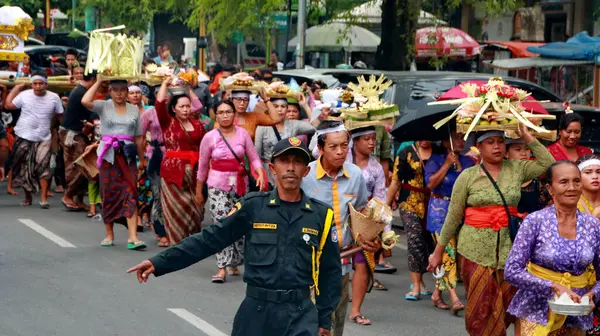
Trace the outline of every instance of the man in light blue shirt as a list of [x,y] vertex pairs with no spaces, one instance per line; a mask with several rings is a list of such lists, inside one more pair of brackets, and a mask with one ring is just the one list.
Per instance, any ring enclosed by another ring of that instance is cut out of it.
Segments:
[[[324,121],[318,128],[317,133],[318,141],[317,145],[321,155],[318,160],[309,163],[310,173],[303,179],[301,188],[311,197],[331,205],[334,211],[334,220],[335,224],[332,228],[331,236],[333,241],[338,242],[342,252],[352,247],[353,239],[351,231],[347,224],[350,203],[358,212],[366,206],[368,200],[366,185],[360,168],[353,164],[346,162],[349,145],[350,135],[341,122]],[[342,336],[349,297],[349,274],[352,269],[351,258],[344,258],[342,262],[342,296],[339,304],[333,315],[333,336]],[[367,242],[361,245],[366,251],[373,252],[377,251],[380,246],[378,242]]]

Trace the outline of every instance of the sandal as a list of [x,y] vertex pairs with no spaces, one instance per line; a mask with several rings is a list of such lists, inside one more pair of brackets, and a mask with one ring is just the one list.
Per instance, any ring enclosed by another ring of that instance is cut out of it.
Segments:
[[216,283],[221,284],[225,283],[226,279],[226,278],[217,274],[216,275],[212,275],[211,279],[212,283]]
[[32,204],[32,200],[25,200],[21,202],[20,205],[23,206],[31,206]]
[[100,244],[100,246],[105,247],[109,247],[114,246],[114,244],[113,240],[108,239],[104,239]]
[[81,210],[83,210],[75,205],[76,204],[71,203],[67,203],[61,200],[61,203],[67,211],[73,212],[77,212]]
[[158,243],[157,246],[160,247],[169,247],[170,243],[169,245],[169,241],[166,237],[164,238],[160,238]]
[[392,274],[396,272],[397,270],[398,269],[391,264],[392,263],[387,262],[382,264],[377,264],[374,271],[375,273]]
[[371,321],[367,318],[366,317],[361,315],[357,315],[357,316],[350,318],[351,321],[359,325],[363,325],[366,326],[371,325]]
[[405,294],[405,300],[410,301],[416,301],[420,300],[420,295],[411,291]]
[[445,303],[441,297],[437,299],[431,299],[432,303],[436,308],[444,310],[447,310],[451,307],[446,303]]
[[373,289],[377,290],[386,291],[388,290],[381,282],[376,279],[374,279],[373,285]]
[[[426,286],[422,286],[422,290],[418,293],[423,296],[429,296],[433,295],[433,292],[425,287]],[[409,288],[412,292],[414,286],[411,284]]]
[[240,276],[241,274],[241,273],[238,268],[239,267],[231,267],[229,270],[229,275],[232,276]]
[[41,209],[48,209],[50,208],[50,204],[46,201],[42,202],[41,200],[39,203]]
[[98,214],[96,212],[88,211],[86,215],[87,218],[92,218]]
[[455,315],[456,315],[461,311],[465,309],[465,306],[459,300],[452,302],[451,312]]
[[127,248],[130,250],[139,250],[144,249],[146,248],[146,244],[142,241],[137,241],[135,242],[128,242]]

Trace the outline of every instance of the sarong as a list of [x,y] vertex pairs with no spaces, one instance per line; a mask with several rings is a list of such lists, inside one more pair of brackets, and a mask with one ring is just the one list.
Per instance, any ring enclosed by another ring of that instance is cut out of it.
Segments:
[[507,328],[510,324],[515,322],[516,318],[506,312],[513,297],[517,289],[504,280],[504,270],[498,270],[488,267],[484,267],[462,257],[463,263],[461,268],[467,299],[465,314],[466,330],[470,336],[505,336]]
[[171,244],[176,244],[183,239],[193,234],[200,232],[203,215],[203,209],[200,209],[195,201],[196,176],[193,173],[193,167],[187,164],[185,169],[182,187],[181,189],[174,183],[168,182],[163,178],[161,178],[161,198],[163,214],[167,236]]
[[51,157],[51,141],[37,142],[30,141],[19,137],[14,141],[11,163],[11,169],[13,176],[13,188],[21,187],[28,192],[38,193],[39,189],[39,181],[45,179],[51,179],[50,161]]
[[135,180],[136,168],[134,163],[129,164],[119,149],[115,154],[115,165],[103,160],[99,171],[99,175],[102,204],[102,216],[104,223],[108,224],[113,223],[117,220],[123,218],[130,218],[136,214],[137,210],[137,188]]
[[[215,222],[224,217],[226,217],[239,199],[235,190],[226,191],[216,188],[209,187],[208,190],[209,208]],[[243,264],[244,250],[244,237],[240,238],[240,239],[216,254],[218,268],[232,267],[236,267]]]
[[90,143],[89,139],[82,135],[66,129],[62,128],[59,132],[60,140],[63,149],[63,153],[65,172],[66,182],[67,184],[65,194],[70,197],[78,196],[80,200],[83,200],[87,185],[88,180],[82,172],[80,167],[73,163],[84,153],[85,149]]
[[[447,290],[456,288],[457,280],[457,270],[456,237],[452,237],[449,242],[444,251],[442,261],[442,266],[445,272],[441,279],[437,279],[436,284],[436,288],[442,291],[447,291]],[[436,245],[439,239],[439,233],[432,233]]]
[[[520,336],[533,336],[537,327],[539,326],[539,324],[522,319],[517,320],[517,325],[520,330]],[[574,328],[569,328],[563,325],[561,328],[548,334],[548,336],[581,336],[585,334],[582,330]]]

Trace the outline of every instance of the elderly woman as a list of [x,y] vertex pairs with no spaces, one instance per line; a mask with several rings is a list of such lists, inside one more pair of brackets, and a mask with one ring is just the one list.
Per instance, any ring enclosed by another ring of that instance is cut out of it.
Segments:
[[390,206],[399,190],[401,195],[397,201],[404,226],[407,232],[408,262],[412,285],[405,295],[405,300],[412,301],[418,301],[421,295],[429,296],[433,293],[425,287],[422,275],[427,272],[427,257],[431,250],[432,240],[430,235],[426,233],[424,220],[426,215],[427,199],[429,192],[425,184],[425,166],[434,152],[432,141],[418,141],[412,145],[403,149],[399,154],[394,165],[392,181],[387,193],[386,202]]
[[600,291],[600,282],[590,287],[590,266],[600,270],[600,223],[594,216],[577,211],[577,204],[582,191],[581,174],[577,166],[569,161],[560,161],[555,163],[547,170],[548,190],[553,200],[553,206],[529,215],[522,224],[506,263],[505,279],[518,289],[507,311],[518,318],[517,326],[521,336],[546,335],[581,335],[592,326],[592,316],[567,316],[554,314],[548,307],[548,300],[566,293],[575,302],[580,302],[585,295],[591,303]]
[[[265,174],[255,148],[246,129],[234,125],[235,106],[231,101],[226,100],[217,104],[215,113],[219,128],[211,131],[206,134],[201,142],[198,172],[197,177],[196,202],[199,207],[204,207],[205,201],[202,186],[206,183],[208,187],[208,198],[210,202],[210,209],[212,216],[215,221],[227,216],[237,201],[247,193],[249,185],[249,180],[242,164],[244,155],[248,157],[251,166],[256,169],[259,174],[256,185],[262,188],[266,182],[263,178]],[[226,279],[226,267],[230,267],[230,275],[240,275],[238,268],[243,262],[244,241],[243,238],[216,254],[217,260],[218,273],[212,276],[212,283],[224,283]]]
[[509,232],[509,222],[506,206],[512,217],[518,215],[516,207],[520,199],[521,185],[541,175],[554,160],[543,145],[533,137],[527,128],[521,125],[520,130],[521,136],[536,157],[536,161],[504,160],[505,150],[504,133],[497,131],[486,132],[476,138],[477,148],[481,156],[481,164],[467,169],[460,174],[454,186],[447,215],[435,251],[430,257],[429,269],[433,271],[442,264],[442,256],[452,237],[458,235],[457,252],[463,256],[461,268],[467,299],[465,319],[467,332],[471,335],[483,335],[498,336],[506,334],[506,329],[515,319],[506,313],[506,309],[514,293],[514,289],[504,280],[504,266],[512,244]]
[[584,155],[588,154],[592,154],[592,149],[578,145],[582,133],[583,119],[578,113],[566,113],[561,119],[559,127],[559,133],[560,137],[558,141],[548,147],[548,150],[557,161],[562,160],[568,160],[575,162]]
[[[452,132],[450,138],[443,141],[442,145],[447,153],[441,154],[432,154],[425,167],[425,183],[431,191],[429,202],[427,220],[427,230],[432,233],[437,241],[447,214],[453,187],[459,175],[466,169],[474,165],[474,161],[468,157],[460,154],[464,148],[465,142],[462,134]],[[454,314],[465,308],[456,292],[457,275],[456,252],[456,238],[452,237],[444,252],[443,261],[444,275],[436,281],[436,287],[431,299],[434,306],[440,309],[451,309]],[[452,307],[445,303],[442,297],[442,291],[449,291]]]
[[101,242],[101,246],[114,246],[114,236],[113,226],[115,221],[126,217],[129,236],[127,248],[131,250],[143,249],[147,246],[137,236],[137,217],[138,213],[136,175],[136,155],[139,160],[139,168],[145,167],[144,150],[144,141],[139,107],[127,103],[128,90],[126,81],[110,81],[110,94],[112,99],[107,101],[93,100],[103,81],[99,75],[96,82],[86,93],[82,99],[82,105],[100,116],[102,136],[97,150],[98,154],[99,177],[101,196],[103,202],[102,213],[106,231],[106,238]]
[[293,137],[299,135],[310,134],[314,133],[315,129],[308,121],[294,120],[290,120],[285,117],[288,112],[288,101],[284,98],[272,98],[271,102],[274,106],[280,118],[280,122],[276,125],[272,126],[258,126],[256,130],[255,145],[259,155],[261,157],[264,169],[268,172],[269,183],[274,184],[274,180],[268,168],[273,150],[274,146],[282,139]]
[[156,98],[156,114],[163,133],[165,144],[166,152],[160,168],[161,184],[161,202],[167,235],[171,244],[176,244],[183,239],[201,230],[200,226],[203,218],[204,208],[195,203],[196,182],[198,155],[200,144],[206,132],[203,125],[199,120],[191,118],[192,110],[191,99],[184,93],[176,94],[167,101],[167,88],[172,78],[167,78],[163,82]]

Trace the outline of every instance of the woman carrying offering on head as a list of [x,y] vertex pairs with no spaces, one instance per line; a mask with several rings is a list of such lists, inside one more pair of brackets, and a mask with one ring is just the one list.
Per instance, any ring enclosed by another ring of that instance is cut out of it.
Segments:
[[467,295],[466,312],[465,316],[467,332],[471,335],[486,335],[495,336],[506,335],[506,329],[515,319],[505,312],[515,291],[508,282],[504,281],[504,266],[512,244],[509,232],[509,224],[515,220],[508,218],[507,210],[512,218],[518,216],[517,208],[520,198],[522,184],[541,175],[554,160],[544,146],[534,138],[526,127],[521,124],[520,135],[536,157],[536,161],[512,160],[504,159],[506,149],[504,141],[504,132],[498,131],[485,132],[476,138],[477,148],[481,156],[481,163],[462,172],[455,182],[447,215],[435,251],[429,258],[429,270],[433,271],[442,265],[443,254],[451,239],[458,234],[457,252],[463,256],[461,271]]
[[127,103],[128,89],[126,80],[114,80],[110,82],[110,94],[112,99],[106,101],[93,99],[103,82],[100,74],[96,82],[85,94],[82,99],[83,106],[91,110],[98,115],[101,121],[101,132],[102,136],[97,150],[98,156],[99,178],[102,203],[102,217],[105,223],[106,235],[105,239],[101,242],[101,246],[114,246],[114,222],[122,218],[126,218],[129,236],[127,249],[134,250],[142,249],[146,247],[145,243],[137,238],[138,196],[136,178],[136,159],[139,159],[138,169],[142,169],[146,165],[144,155],[144,147],[145,141],[142,130],[140,110],[137,106]]
[[[206,183],[208,187],[208,199],[210,203],[210,209],[212,216],[215,221],[227,216],[238,200],[248,192],[249,180],[242,164],[244,156],[248,157],[250,164],[259,174],[256,185],[263,188],[267,181],[262,177],[266,175],[248,132],[244,129],[234,125],[235,113],[235,105],[230,101],[226,100],[217,104],[215,113],[219,128],[212,130],[206,134],[201,142],[196,191],[196,203],[203,208],[206,200],[201,187]],[[229,273],[234,276],[241,275],[238,266],[243,265],[244,237],[217,254],[217,261],[218,273],[212,276],[212,283],[224,283],[227,275],[225,267],[229,267]]]

